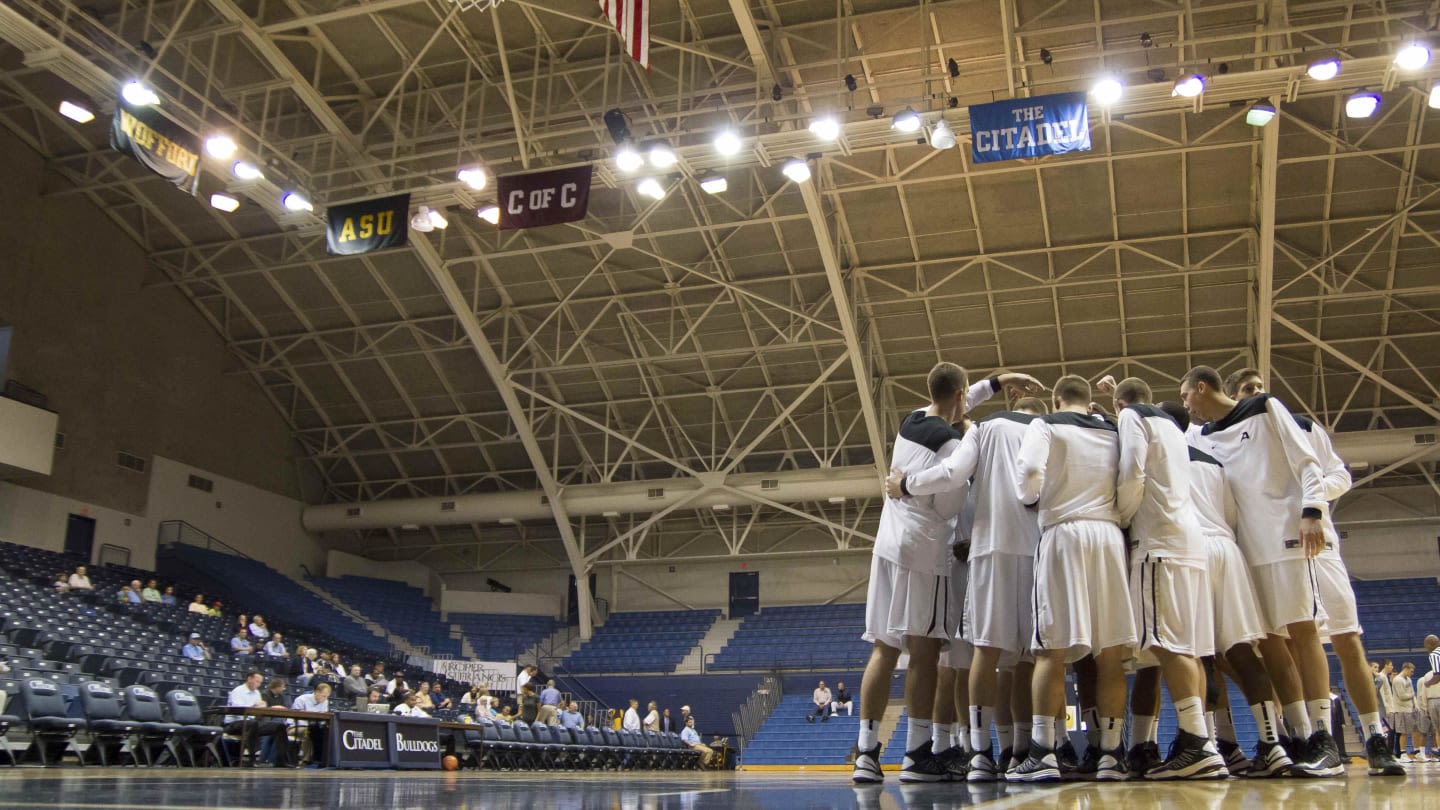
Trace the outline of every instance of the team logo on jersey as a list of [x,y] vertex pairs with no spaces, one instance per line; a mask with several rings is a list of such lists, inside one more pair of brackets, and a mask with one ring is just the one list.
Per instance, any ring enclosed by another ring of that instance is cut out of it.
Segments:
[[1240,437],[1242,441],[1250,439],[1250,435],[1247,431],[1243,431]]

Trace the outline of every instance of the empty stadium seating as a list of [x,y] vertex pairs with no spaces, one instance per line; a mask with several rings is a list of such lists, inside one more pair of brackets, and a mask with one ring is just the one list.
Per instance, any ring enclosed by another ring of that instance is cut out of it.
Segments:
[[499,661],[515,660],[519,655],[564,626],[564,622],[554,617],[525,615],[512,615],[485,613],[450,613],[448,617],[451,624],[458,626],[472,647],[477,657],[482,660]]
[[1435,632],[1434,606],[1440,603],[1440,585],[1434,578],[1373,581],[1352,580],[1355,593],[1367,651],[1404,652],[1409,656],[1385,655],[1394,658],[1397,670],[1402,660],[1414,660],[1419,672],[1428,671],[1429,667],[1420,651],[1425,634]]
[[459,656],[463,653],[460,641],[450,637],[451,629],[434,608],[431,599],[420,589],[398,581],[356,576],[333,578],[311,576],[309,580],[392,633],[406,639],[413,645],[426,648],[433,654]]
[[628,699],[634,698],[640,701],[642,713],[649,701],[654,700],[661,709],[669,708],[673,717],[678,718],[680,706],[689,705],[697,721],[697,731],[708,741],[712,735],[732,736],[735,732],[732,716],[758,686],[762,677],[758,675],[679,675],[657,676],[588,676],[578,678],[561,674],[557,679],[557,687],[582,699],[594,699],[605,705],[622,709],[628,706]]
[[806,669],[864,667],[872,645],[861,640],[864,623],[864,603],[765,608],[761,613],[747,617],[726,646],[707,665],[708,670]]
[[720,610],[662,611],[617,613],[611,614],[604,625],[597,629],[592,637],[566,659],[564,666],[568,671],[576,673],[629,672],[671,672],[699,642],[720,615]]

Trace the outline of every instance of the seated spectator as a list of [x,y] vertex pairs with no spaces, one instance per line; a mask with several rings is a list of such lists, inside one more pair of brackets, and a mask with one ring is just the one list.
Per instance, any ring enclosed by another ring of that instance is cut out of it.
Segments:
[[79,565],[71,575],[68,580],[69,589],[73,591],[79,590],[92,591],[93,587],[87,574],[87,568],[83,565]]
[[312,647],[305,649],[304,655],[300,659],[300,673],[295,679],[303,685],[307,685],[323,671],[318,660],[318,650]]
[[412,691],[411,687],[406,683],[401,674],[396,673],[395,676],[386,682],[385,691],[386,696],[392,706],[403,703]]
[[408,694],[403,701],[395,706],[392,710],[393,713],[402,716],[426,718],[431,716],[419,706],[420,696],[418,692],[414,692]]
[[119,602],[123,604],[133,604],[138,605],[142,601],[138,592],[132,588],[132,585],[123,585],[117,596]]
[[702,743],[695,726],[694,717],[689,717],[685,726],[680,732],[681,740],[690,749],[700,752],[702,765],[708,766],[712,764],[714,757],[714,750]]
[[293,679],[299,677],[302,673],[303,667],[303,663],[308,651],[308,647],[304,644],[297,644],[288,667],[287,676]]
[[188,659],[199,661],[205,661],[210,660],[210,654],[203,641],[199,633],[193,632],[189,636],[187,643],[182,647],[181,654]]
[[253,646],[250,641],[247,632],[243,629],[239,629],[230,642],[230,648],[233,655],[238,656],[249,656],[253,654]]
[[351,665],[349,675],[342,681],[342,694],[345,698],[357,700],[365,697],[369,691],[369,686],[361,674],[361,669],[358,665]]
[[[261,743],[260,760],[264,762],[270,762],[277,767],[289,766],[291,760],[288,736],[283,730],[281,733],[267,736]],[[281,678],[272,678],[261,695],[265,707],[283,709],[290,708],[285,698],[286,681]],[[279,720],[281,727],[287,731],[289,727],[288,721]]]
[[680,710],[681,713],[679,719],[679,726],[683,728],[685,724],[691,716],[691,707],[688,705],[683,705]]
[[843,707],[847,716],[853,715],[853,700],[849,690],[845,686],[843,682],[837,682],[837,686],[834,692],[831,707],[831,714],[838,714]]
[[485,694],[484,687],[478,684],[470,684],[466,692],[460,697],[460,705],[473,705],[478,703],[480,697]]
[[222,617],[222,610],[223,606],[221,600],[214,600],[208,609],[207,614],[213,617]]
[[242,613],[236,617],[236,630],[245,630],[249,633],[249,620],[247,615]]
[[282,634],[277,632],[272,635],[269,640],[262,647],[265,656],[273,658],[282,658],[287,657],[288,653],[284,644]]
[[370,687],[368,692],[356,700],[355,711],[360,712],[367,711],[368,705],[377,705],[384,704],[388,705],[384,699],[382,687]]
[[560,724],[564,728],[572,730],[584,729],[584,720],[579,711],[579,707],[577,702],[572,701],[566,706],[565,710],[559,713]]
[[389,678],[385,675],[383,662],[378,662],[373,665],[372,671],[367,677],[367,682],[373,685],[379,685],[384,686],[388,684]]
[[158,588],[158,582],[154,579],[150,579],[141,591],[141,600],[148,603],[158,603],[162,601],[162,597]]
[[498,719],[507,722],[512,722],[516,719],[513,712],[513,708],[509,705],[505,705],[499,715]]
[[558,719],[559,707],[561,700],[561,694],[550,681],[539,694],[539,710],[537,716],[538,721],[550,725],[555,725]]
[[822,722],[828,722],[831,711],[831,704],[834,697],[822,679],[812,694],[813,709],[807,716],[807,723],[813,723],[816,716],[820,717]]
[[56,580],[53,585],[54,590],[58,593],[66,593],[70,591],[69,578],[63,571],[56,575]]
[[329,653],[330,667],[337,676],[343,676],[348,670],[347,666],[344,664],[338,651],[333,651]]
[[[310,721],[304,720],[287,721],[303,735],[302,745],[308,744],[309,752],[306,758],[311,765],[317,766],[323,765],[325,761],[326,725],[323,721],[316,723],[312,730]],[[329,703],[331,688],[330,684],[321,683],[311,691],[297,697],[291,707],[295,711],[319,713],[327,713],[331,711]]]
[[203,594],[197,594],[187,608],[188,612],[197,614],[208,615],[209,609],[205,604]]
[[161,603],[167,606],[174,606],[178,604],[174,586],[167,586],[161,596]]
[[[278,734],[282,737],[287,733],[285,724],[271,718],[264,718],[255,722],[245,723],[243,715],[226,715],[223,720],[225,733],[238,736],[244,730],[245,736],[243,743],[244,749],[255,750],[257,740],[262,737],[271,739],[270,748],[274,748],[273,737]],[[260,689],[264,677],[259,671],[251,670],[240,685],[231,690],[226,705],[232,708],[251,708],[265,705],[265,699]]]
[[432,684],[431,689],[430,700],[435,709],[449,709],[453,707],[453,703],[451,699],[443,693],[442,685],[437,681]]
[[431,690],[429,682],[421,682],[416,691],[417,701],[416,706],[427,711],[432,711],[435,707],[431,699]]
[[259,640],[263,640],[269,636],[271,632],[266,624],[263,616],[257,613],[249,624],[248,629],[251,636]]

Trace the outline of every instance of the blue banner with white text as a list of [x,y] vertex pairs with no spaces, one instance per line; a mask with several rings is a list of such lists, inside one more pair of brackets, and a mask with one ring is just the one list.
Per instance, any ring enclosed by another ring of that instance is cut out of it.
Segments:
[[1018,99],[969,107],[972,141],[972,159],[977,163],[1033,158],[1091,149],[1086,93],[1077,92]]

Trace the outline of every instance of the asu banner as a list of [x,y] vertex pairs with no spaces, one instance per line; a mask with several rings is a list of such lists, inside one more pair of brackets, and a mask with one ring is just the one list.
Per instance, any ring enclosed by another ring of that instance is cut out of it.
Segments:
[[198,139],[148,107],[131,107],[122,99],[117,99],[116,111],[112,122],[111,145],[114,150],[131,156],[152,171],[162,176],[178,187],[192,191],[198,176],[199,152]]
[[1018,99],[969,107],[972,143],[972,159],[977,163],[1033,158],[1091,149],[1086,94],[1077,92]]
[[327,207],[327,252],[337,255],[354,255],[408,244],[408,218],[410,195],[406,193],[394,196]]
[[502,230],[536,227],[578,221],[586,217],[593,167],[587,166],[498,177],[500,217],[498,227]]

